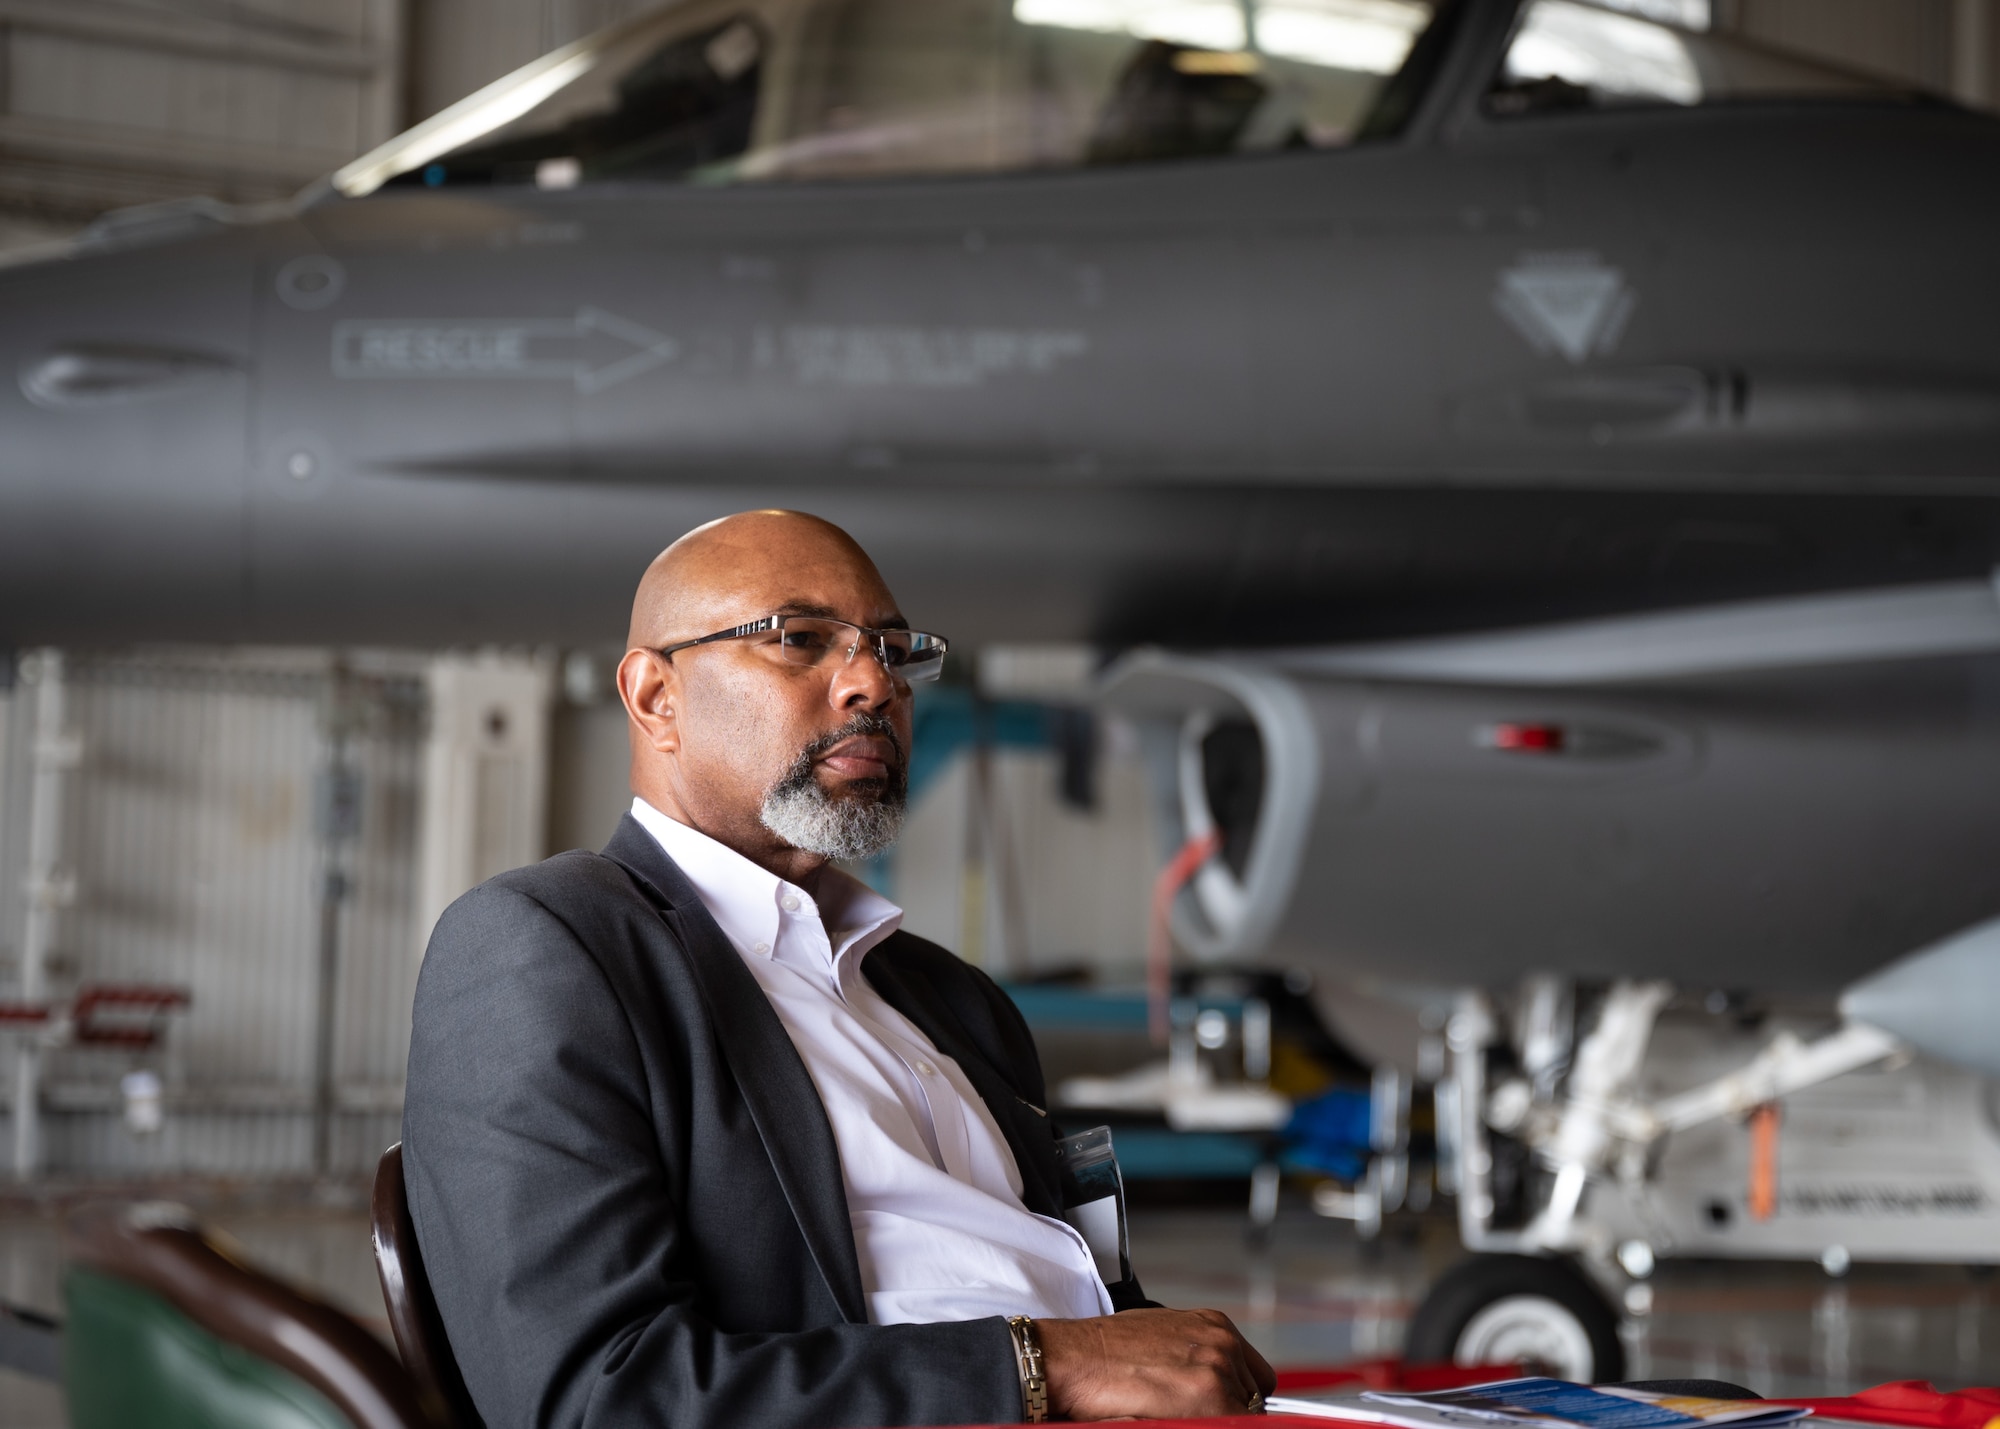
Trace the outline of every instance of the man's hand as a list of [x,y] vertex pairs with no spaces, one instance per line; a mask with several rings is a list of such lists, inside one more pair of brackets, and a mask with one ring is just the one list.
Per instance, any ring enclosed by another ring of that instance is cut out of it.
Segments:
[[1275,1387],[1275,1374],[1261,1355],[1243,1339],[1227,1316],[1215,1310],[1143,1309],[1100,1318],[1037,1321],[1052,1414],[1070,1420],[1093,1420],[1125,1416],[1190,1417],[1250,1413],[1254,1395],[1269,1394]]

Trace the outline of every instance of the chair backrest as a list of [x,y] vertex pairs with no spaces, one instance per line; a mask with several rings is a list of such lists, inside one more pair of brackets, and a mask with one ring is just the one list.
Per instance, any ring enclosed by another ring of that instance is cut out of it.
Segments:
[[85,1207],[66,1225],[64,1292],[68,1314],[63,1340],[63,1375],[73,1429],[438,1429],[439,1420],[425,1408],[413,1379],[385,1345],[345,1313],[247,1265],[230,1247],[201,1230],[187,1210],[158,1202]]
[[378,1272],[392,1330],[405,1364],[430,1401],[441,1408],[455,1429],[483,1429],[483,1423],[464,1384],[434,1299],[411,1218],[402,1161],[400,1141],[386,1151],[379,1162],[372,1196],[372,1239]]

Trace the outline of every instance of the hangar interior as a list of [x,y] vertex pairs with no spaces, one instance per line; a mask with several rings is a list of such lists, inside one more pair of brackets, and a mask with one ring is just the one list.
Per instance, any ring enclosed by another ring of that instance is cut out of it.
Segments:
[[[56,1222],[81,1199],[111,1188],[186,1199],[237,1235],[253,1256],[314,1286],[386,1335],[365,1236],[365,1186],[399,1122],[411,997],[427,931],[449,901],[485,877],[565,848],[600,845],[629,800],[625,716],[609,684],[620,631],[593,645],[454,648],[160,645],[20,649],[0,667],[0,1063],[0,1300],[58,1313]],[[142,204],[279,202],[536,57],[652,8],[639,0],[67,0],[0,4],[0,252],[36,253]],[[1179,841],[1156,817],[1155,773],[1133,722],[1085,708],[1100,652],[1086,646],[992,643],[970,651],[945,684],[920,696],[910,819],[900,847],[861,871],[907,910],[907,924],[1012,984],[1045,989],[1142,987],[1158,879]],[[778,75],[724,182],[868,174],[877,156],[786,122],[792,111],[923,119],[973,85],[998,96],[980,126],[927,128],[925,165],[957,170],[1067,161],[1095,141],[1081,118],[1102,105],[1150,0],[1012,0],[1012,19],[1061,31],[1064,44],[967,76],[936,60],[1007,8],[982,0],[937,5],[933,49],[868,66],[879,4],[817,0],[750,9],[797,32],[824,72]],[[1920,1376],[1957,1384],[2000,1381],[2000,1303],[1986,1268],[1750,1266],[1703,1262],[1662,1269],[1626,1327],[1633,1375],[1690,1374],[1801,1394]],[[1384,1227],[1313,1196],[1315,1177],[1289,1176],[1275,1212],[1245,1215],[1263,1164],[1163,1176],[1134,1225],[1152,1294],[1224,1307],[1277,1362],[1315,1364],[1395,1353],[1421,1287],[1456,1254],[1449,1216],[1413,1206]],[[1623,0],[1617,6],[1992,110],[2000,100],[2000,5],[1993,0]],[[1301,96],[1291,122],[1314,143],[1338,145],[1433,8],[1410,0],[1300,0],[1295,15],[1370,23],[1399,52],[1367,74],[1274,60]],[[1106,1025],[1079,1033],[1055,1011],[1044,1035],[1052,1078],[1119,1073],[1150,1053],[1129,997]],[[0,1426],[66,1423],[55,1387],[0,1368]],[[1161,24],[1205,34],[1242,23],[1239,0],[1160,2]],[[450,163],[532,163],[543,188],[577,181],[530,143],[517,154],[473,150]],[[690,3],[675,12],[715,16],[702,42],[727,43],[745,6]],[[1260,0],[1274,54],[1286,5]],[[1240,1020],[1201,1046],[1247,1049]]]
[[[14,1146],[20,1181],[105,1176],[365,1177],[396,1131],[412,989],[428,929],[446,903],[483,878],[560,849],[601,846],[628,803],[625,713],[604,685],[608,661],[596,653],[442,653],[227,648],[28,653],[5,705],[4,910],[22,1004],[70,1003],[95,987],[185,988],[186,1004],[107,1006],[37,1067],[39,1128]],[[940,689],[932,755],[917,767],[908,838],[870,876],[904,901],[910,926],[1013,980],[1093,968],[1128,977],[1143,963],[1148,894],[1158,861],[1142,769],[1115,729],[1089,771],[1088,798],[1066,798],[1042,706],[990,700],[1008,744],[972,745],[970,689]],[[120,1086],[156,1100],[167,1112],[157,1132],[132,1133],[143,1116]],[[18,1022],[10,1029],[23,1047],[44,1039],[45,1024]],[[89,1040],[95,1024],[138,1042]]]

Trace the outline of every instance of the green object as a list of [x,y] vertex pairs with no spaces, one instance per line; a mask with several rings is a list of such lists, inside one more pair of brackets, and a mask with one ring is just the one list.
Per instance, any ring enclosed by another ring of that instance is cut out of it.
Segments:
[[72,1429],[352,1429],[351,1422],[322,1395],[292,1373],[215,1337],[158,1295],[133,1284],[84,1269],[71,1269],[64,1280],[68,1317],[63,1338],[63,1374]]

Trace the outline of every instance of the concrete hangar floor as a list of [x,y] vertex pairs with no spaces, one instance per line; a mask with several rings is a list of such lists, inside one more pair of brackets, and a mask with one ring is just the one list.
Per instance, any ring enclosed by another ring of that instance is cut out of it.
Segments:
[[[1858,1266],[1838,1280],[1811,1266],[1669,1261],[1656,1272],[1654,1312],[1628,1329],[1628,1374],[1635,1378],[1689,1376],[1728,1379],[1766,1394],[1833,1395],[1895,1379],[1930,1379],[1943,1389],[2000,1383],[2000,1278],[1947,1267]],[[1407,1316],[1427,1285],[1460,1254],[1451,1225],[1445,1218],[1393,1222],[1379,1243],[1361,1244],[1350,1226],[1318,1219],[1300,1205],[1286,1205],[1263,1245],[1246,1242],[1244,1211],[1235,1205],[1138,1206],[1133,1220],[1133,1254],[1150,1294],[1168,1304],[1222,1308],[1280,1369],[1326,1365],[1396,1354]],[[207,1217],[266,1267],[317,1291],[389,1338],[362,1212],[358,1209],[218,1210]],[[17,1206],[0,1207],[0,1300],[60,1316],[57,1215]],[[0,1429],[60,1429],[67,1421],[59,1387],[0,1369]]]

